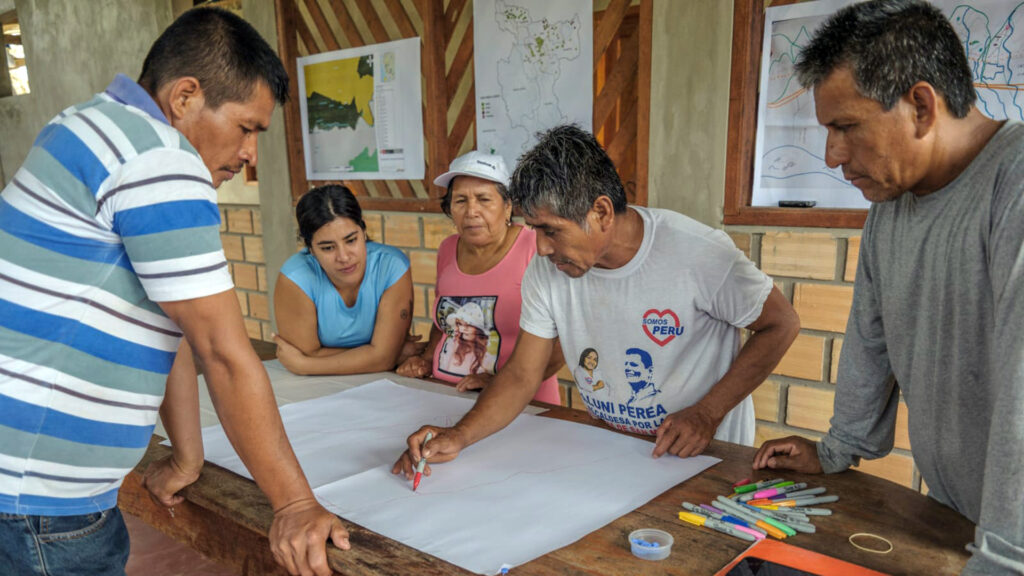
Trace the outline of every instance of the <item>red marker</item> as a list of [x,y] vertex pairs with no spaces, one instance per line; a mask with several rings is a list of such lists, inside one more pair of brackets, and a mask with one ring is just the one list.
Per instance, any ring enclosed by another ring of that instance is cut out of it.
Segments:
[[424,441],[421,447],[421,458],[418,463],[416,468],[416,472],[413,483],[413,490],[416,491],[421,480],[422,475],[427,459],[422,456],[422,452],[427,442],[431,440],[432,436],[432,432],[428,432]]
[[743,479],[738,481],[732,484],[732,487],[734,488],[751,483],[749,478],[745,478]]

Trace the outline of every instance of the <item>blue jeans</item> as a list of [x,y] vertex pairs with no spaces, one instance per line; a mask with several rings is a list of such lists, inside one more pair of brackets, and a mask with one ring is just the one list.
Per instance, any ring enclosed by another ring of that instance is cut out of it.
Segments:
[[77,516],[29,516],[0,513],[0,575],[32,576],[124,576],[129,553],[129,539],[127,529],[117,507],[105,511]]

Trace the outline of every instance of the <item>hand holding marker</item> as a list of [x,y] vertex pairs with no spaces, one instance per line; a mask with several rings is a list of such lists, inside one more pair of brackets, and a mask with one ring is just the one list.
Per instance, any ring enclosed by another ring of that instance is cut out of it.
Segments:
[[416,471],[413,483],[413,490],[416,491],[421,480],[422,474],[426,464],[427,458],[422,455],[422,451],[425,446],[433,437],[432,432],[428,432],[422,445],[421,446],[421,458],[417,464]]

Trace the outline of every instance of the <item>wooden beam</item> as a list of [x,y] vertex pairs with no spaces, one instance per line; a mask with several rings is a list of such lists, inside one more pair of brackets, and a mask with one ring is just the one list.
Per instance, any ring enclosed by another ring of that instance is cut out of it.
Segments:
[[[447,10],[444,11],[445,33],[445,48],[447,51],[447,45],[453,39],[455,29],[462,12],[466,5],[466,0],[450,0]],[[472,29],[472,22],[468,28]]]
[[342,29],[350,45],[354,47],[359,47],[365,44],[347,9],[341,0],[331,0],[331,5],[334,15]]
[[341,47],[326,20],[327,16],[326,17],[316,0],[306,0],[305,5],[313,21],[323,40],[328,51],[339,50]]
[[635,177],[637,182],[635,204],[647,206],[648,201],[648,176],[650,125],[651,78],[653,15],[653,0],[641,0],[638,36],[639,50],[637,81],[637,112],[636,165]]
[[603,87],[594,101],[593,110],[593,121],[595,130],[604,125],[626,87],[637,78],[639,47],[640,39],[634,35],[621,41],[621,52],[615,60],[612,66],[612,72],[607,76]]
[[369,0],[355,0],[357,8],[361,13],[371,32],[376,42],[381,43],[391,40],[380,19],[374,7],[370,4]]
[[417,34],[407,13],[398,0],[385,0],[385,4],[395,22],[402,34],[404,38],[409,38],[416,37]]
[[300,98],[305,98],[305,94],[299,94],[297,75],[297,21],[300,17],[293,0],[276,0],[278,51],[290,79],[289,86],[289,101],[283,108],[284,115],[289,178],[293,202],[306,192],[308,186],[305,176],[305,163],[302,137],[303,129],[300,112]]
[[446,82],[446,90],[449,98],[454,97],[458,86],[464,74],[468,71],[471,75],[474,71],[468,67],[473,60],[474,43],[473,28],[471,24],[467,29],[463,37],[460,45],[454,57],[450,68],[447,73]]
[[6,45],[22,45],[22,35],[15,35],[3,34],[3,43]]
[[733,39],[729,107],[729,122],[727,134],[727,148],[724,214],[726,224],[730,223],[730,217],[737,215],[742,207],[749,206],[753,174],[754,146],[756,127],[758,69],[760,60],[760,45],[764,22],[764,10],[760,2],[753,0],[734,0]]
[[449,157],[454,158],[460,146],[465,139],[469,128],[473,123],[475,119],[475,86],[471,86],[469,92],[447,139],[447,143]]
[[424,28],[422,61],[425,86],[424,130],[426,139],[430,143],[427,161],[427,181],[432,181],[447,169],[450,158],[447,144],[447,112],[449,104],[445,79],[444,47],[446,43],[444,36],[445,25],[444,20],[443,3],[433,0],[419,0],[418,4]]
[[602,13],[599,22],[596,26],[593,37],[594,41],[593,56],[595,62],[599,61],[617,33],[622,20],[630,4],[630,0],[611,0],[606,8]]

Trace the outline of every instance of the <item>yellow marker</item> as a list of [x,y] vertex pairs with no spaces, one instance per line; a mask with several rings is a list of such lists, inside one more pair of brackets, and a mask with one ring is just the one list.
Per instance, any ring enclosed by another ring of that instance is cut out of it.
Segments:
[[690,512],[680,511],[678,514],[679,519],[698,526],[703,526],[705,523],[706,517],[696,514]]

